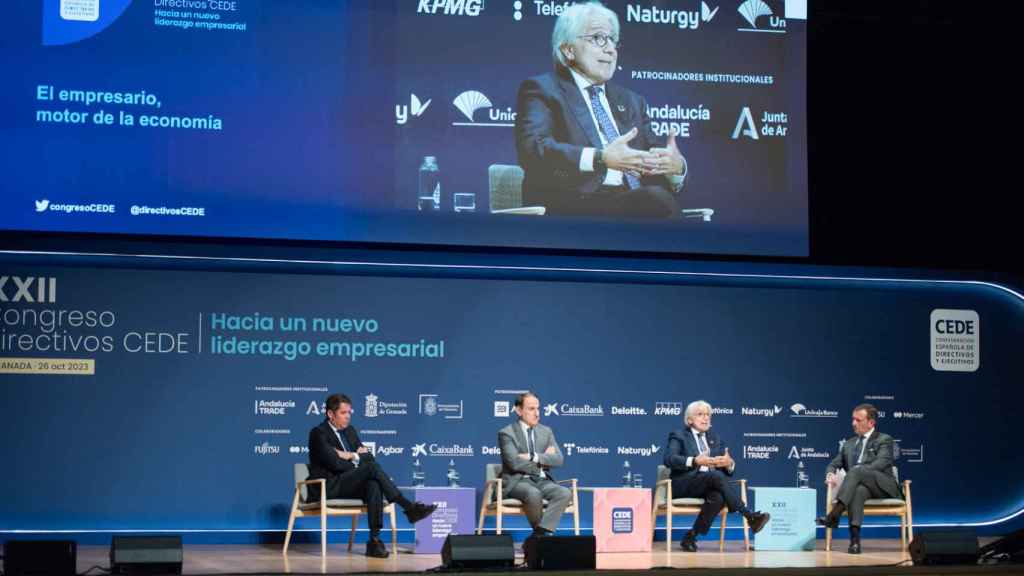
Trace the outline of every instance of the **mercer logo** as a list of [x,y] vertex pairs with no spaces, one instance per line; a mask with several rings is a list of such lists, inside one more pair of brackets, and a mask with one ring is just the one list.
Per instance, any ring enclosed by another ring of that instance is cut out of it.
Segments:
[[53,277],[32,277],[0,276],[0,302],[51,303],[56,302],[57,279]]
[[441,14],[446,15],[477,16],[483,11],[483,0],[420,0],[418,4],[417,13],[434,15]]

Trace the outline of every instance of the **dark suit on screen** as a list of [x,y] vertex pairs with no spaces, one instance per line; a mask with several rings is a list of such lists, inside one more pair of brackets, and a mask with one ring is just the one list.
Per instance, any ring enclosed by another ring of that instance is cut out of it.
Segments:
[[[584,148],[603,148],[600,136],[584,97],[568,69],[560,66],[558,71],[524,80],[518,91],[515,132],[519,162],[525,172],[522,195],[524,205],[545,205],[550,215],[641,216],[652,214],[631,214],[631,207],[636,206],[639,212],[654,205],[667,211],[663,216],[678,216],[677,185],[665,176],[649,176],[642,179],[640,189],[632,191],[637,197],[637,202],[620,208],[610,208],[600,202],[606,191],[603,185],[608,169],[585,172],[580,170],[580,160]],[[652,130],[646,102],[640,95],[613,83],[605,83],[605,94],[620,135],[635,127],[640,131],[630,143],[631,148],[645,150],[666,145],[666,139],[657,137]]]

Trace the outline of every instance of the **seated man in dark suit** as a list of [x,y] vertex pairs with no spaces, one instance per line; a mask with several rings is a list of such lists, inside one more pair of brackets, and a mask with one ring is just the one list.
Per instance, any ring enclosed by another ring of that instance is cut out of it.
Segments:
[[849,517],[850,543],[848,553],[861,554],[860,534],[865,501],[871,498],[904,498],[893,471],[894,453],[894,441],[892,437],[874,429],[879,412],[872,404],[861,404],[854,408],[852,415],[852,427],[855,435],[846,441],[840,451],[827,467],[826,482],[831,485],[838,483],[837,470],[846,470],[846,476],[835,495],[832,508],[828,516],[816,519],[819,525],[837,528],[840,516],[846,511]]
[[545,205],[550,215],[580,215],[614,217],[675,218],[681,216],[677,200],[687,172],[687,163],[676,145],[674,128],[668,139],[660,139],[653,133],[645,99],[624,87],[608,83],[616,71],[619,37],[618,16],[599,2],[570,5],[555,22],[552,43],[555,71],[523,82],[518,90],[515,133],[519,161],[525,172],[522,192],[524,205]]
[[730,512],[740,512],[747,520],[754,533],[759,532],[770,519],[770,514],[749,510],[736,490],[729,482],[735,468],[735,462],[730,455],[724,442],[714,433],[709,431],[711,424],[711,406],[702,399],[688,404],[684,417],[686,429],[670,432],[664,463],[671,471],[673,498],[704,498],[705,502],[691,529],[686,534],[681,542],[682,549],[693,552],[697,550],[696,537],[708,533],[712,522],[724,506],[728,506]]
[[[355,427],[350,425],[352,406],[351,400],[345,394],[333,394],[326,399],[327,417],[324,422],[312,429],[309,434],[309,459],[310,479],[326,478],[326,499],[352,498],[365,500],[370,536],[366,549],[366,556],[384,558],[388,556],[388,550],[378,536],[383,525],[383,512],[384,500],[398,504],[404,511],[410,523],[414,523],[432,514],[437,506],[410,501],[403,496],[361,441]],[[320,498],[318,485],[309,485],[309,502],[316,501]]]

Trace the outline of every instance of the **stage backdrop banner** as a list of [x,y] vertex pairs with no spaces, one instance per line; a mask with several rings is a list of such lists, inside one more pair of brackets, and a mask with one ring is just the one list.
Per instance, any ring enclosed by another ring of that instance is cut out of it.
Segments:
[[[276,273],[9,265],[0,268],[0,490],[0,530],[284,530],[293,491],[293,464],[307,460],[307,433],[324,419],[327,394],[342,391],[354,400],[354,426],[398,485],[409,485],[418,459],[428,486],[447,485],[450,476],[482,493],[485,464],[499,461],[496,431],[514,418],[513,400],[520,391],[534,390],[541,400],[543,422],[553,428],[566,460],[556,478],[578,477],[582,486],[620,487],[626,467],[651,488],[671,430],[682,427],[686,403],[703,398],[714,407],[713,425],[738,463],[736,475],[756,486],[796,486],[801,463],[822,501],[824,468],[850,430],[851,408],[870,401],[880,409],[878,429],[898,439],[900,477],[912,479],[917,522],[980,522],[1003,518],[1020,508],[1022,467],[1013,430],[1022,400],[1022,309],[1019,297],[996,287],[974,283],[888,282],[692,277],[671,282],[593,281],[583,275],[490,279],[341,273]],[[583,506],[583,527],[591,526],[589,505]]]

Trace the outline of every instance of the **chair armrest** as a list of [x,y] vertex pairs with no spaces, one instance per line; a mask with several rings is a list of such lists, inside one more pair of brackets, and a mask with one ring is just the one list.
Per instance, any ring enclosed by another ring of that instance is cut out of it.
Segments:
[[528,215],[544,215],[546,212],[546,207],[542,206],[528,206],[526,207],[510,208],[506,209],[492,210],[491,214],[505,214]]
[[575,487],[579,479],[575,478],[571,478],[569,479],[568,479],[556,481],[556,484],[560,484],[567,483],[571,484]]
[[300,481],[295,482],[297,488],[307,484],[320,484],[322,488],[325,485],[326,479],[315,479]]

